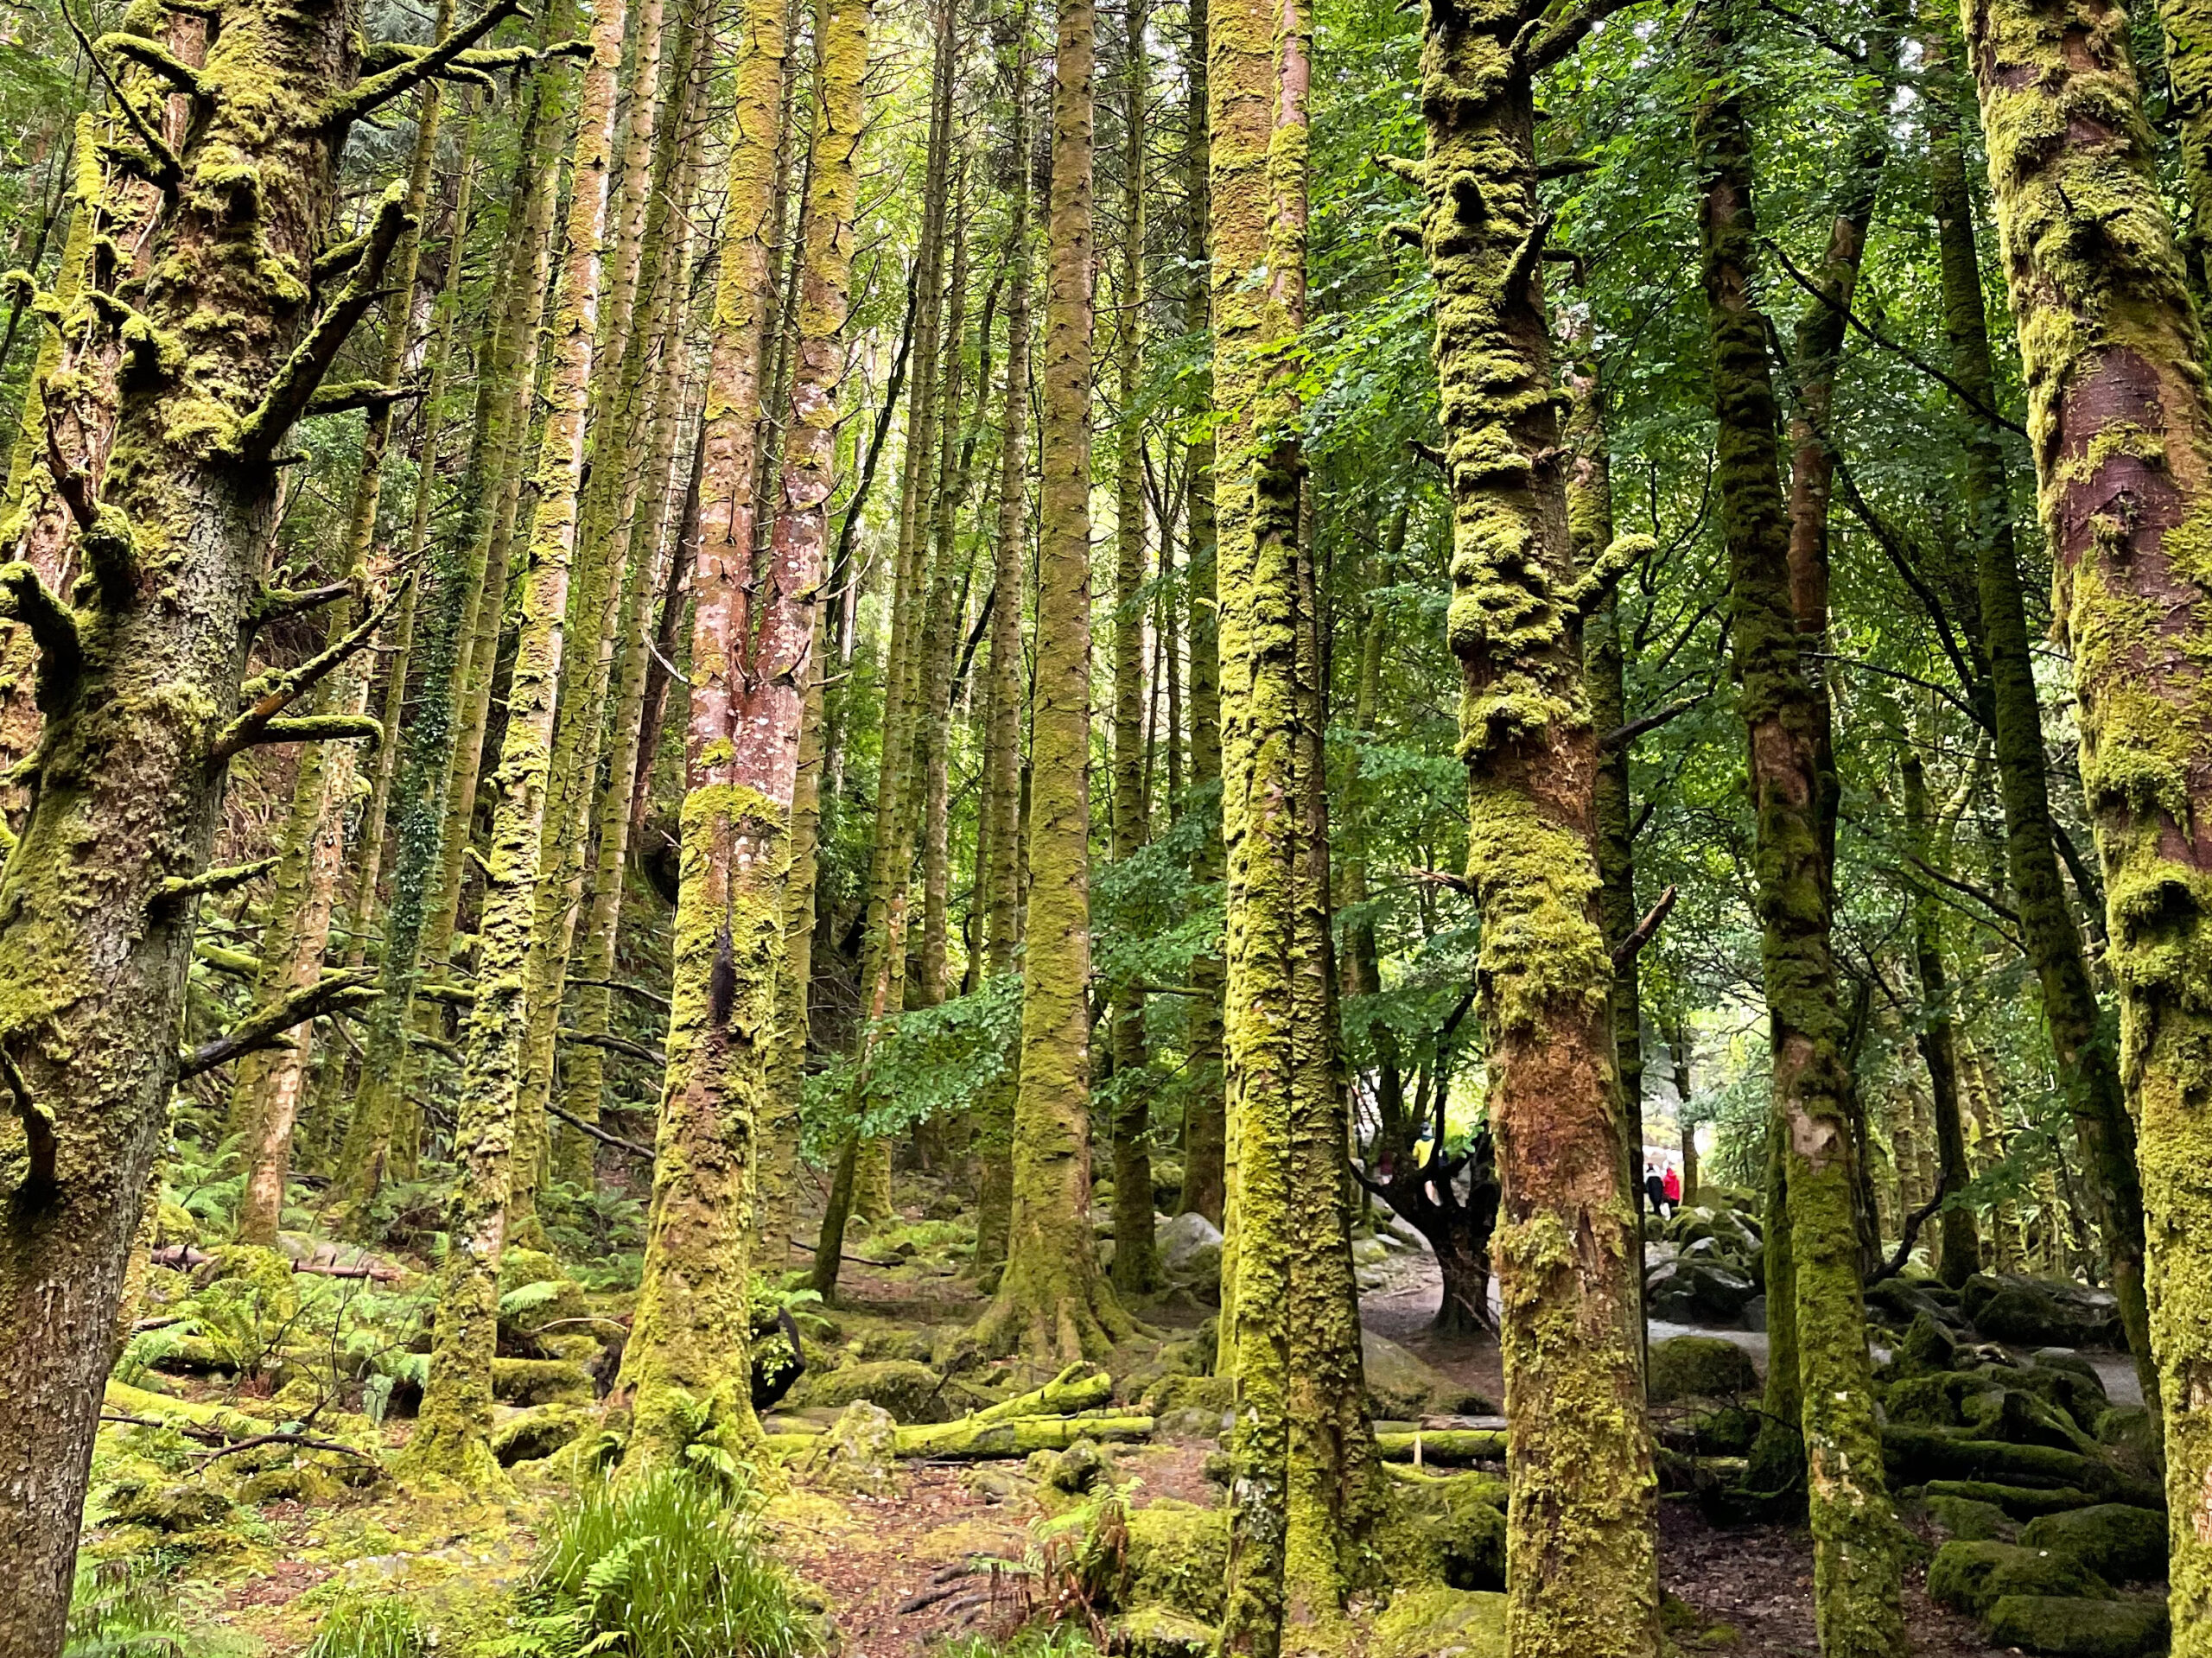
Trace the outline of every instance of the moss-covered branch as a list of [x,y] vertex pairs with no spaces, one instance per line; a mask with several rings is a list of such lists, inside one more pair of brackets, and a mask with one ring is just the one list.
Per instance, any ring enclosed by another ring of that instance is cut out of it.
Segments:
[[372,975],[362,970],[327,974],[316,983],[294,992],[265,1010],[253,1014],[222,1035],[179,1054],[178,1081],[182,1082],[245,1054],[280,1044],[295,1026],[330,1013],[365,1008],[378,999]]
[[354,590],[351,582],[339,581],[304,589],[264,589],[259,597],[255,612],[256,626],[264,626],[272,620],[306,613],[352,594]]
[[75,611],[43,583],[35,566],[19,560],[0,567],[0,613],[25,626],[40,651],[38,703],[48,714],[62,704],[77,679],[82,663],[82,645]]
[[382,725],[369,715],[329,715],[304,719],[281,720],[282,712],[363,648],[409,586],[404,580],[388,600],[371,612],[359,626],[315,657],[293,669],[270,677],[250,707],[218,736],[211,754],[211,763],[219,765],[245,747],[267,742],[356,738],[381,740]]
[[193,877],[174,877],[164,880],[157,890],[159,901],[175,904],[193,897],[213,895],[232,891],[265,875],[281,861],[281,856],[273,856],[243,865],[213,867]]
[[491,5],[429,51],[358,81],[353,88],[327,103],[319,113],[321,124],[331,128],[345,125],[358,120],[427,80],[447,73],[459,63],[475,43],[501,22],[521,10],[521,0],[493,0]]
[[117,31],[103,35],[95,43],[96,49],[148,70],[177,92],[195,99],[206,97],[207,88],[200,73],[155,40],[141,35]]
[[301,418],[311,418],[359,410],[381,408],[421,397],[427,388],[418,384],[388,384],[365,381],[344,383],[315,391],[302,411]]
[[952,1460],[1013,1459],[1042,1450],[1064,1450],[1078,1441],[1129,1442],[1148,1439],[1154,1425],[1152,1417],[1134,1414],[1093,1416],[1033,1416],[992,1421],[973,1419],[945,1424],[902,1427],[895,1431],[894,1451],[900,1457]]
[[405,209],[405,187],[403,181],[391,186],[380,201],[346,289],[324,311],[305,337],[273,376],[262,402],[240,422],[236,447],[242,459],[264,460],[307,410],[343,344],[374,301],[390,254],[410,221]]

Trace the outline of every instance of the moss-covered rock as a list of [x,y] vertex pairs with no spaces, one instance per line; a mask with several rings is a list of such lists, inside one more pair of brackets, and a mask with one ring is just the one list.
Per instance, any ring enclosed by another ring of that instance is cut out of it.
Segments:
[[505,1468],[550,1455],[575,1441],[583,1430],[589,1415],[588,1409],[575,1402],[563,1401],[530,1407],[496,1426],[491,1439],[493,1455]]
[[1229,1518],[1225,1512],[1173,1499],[1162,1499],[1125,1514],[1120,1582],[1109,1586],[1116,1604],[1132,1609],[1158,1607],[1212,1626],[1217,1624],[1223,1611],[1229,1552]]
[[1977,1274],[1961,1289],[1961,1300],[1974,1327],[1986,1338],[2024,1347],[2115,1345],[2124,1343],[2116,1300],[2110,1295],[2063,1281],[2014,1275]]
[[1915,1315],[1893,1351],[1890,1374],[1902,1375],[1939,1374],[1953,1369],[1960,1344],[1952,1331],[1930,1312],[1922,1311]]
[[537,1406],[562,1401],[590,1402],[597,1393],[589,1374],[581,1365],[567,1361],[497,1357],[493,1362],[493,1395],[500,1402],[518,1406]]
[[1679,1323],[1728,1325],[1736,1322],[1758,1290],[1750,1274],[1719,1261],[1680,1259],[1662,1264],[1646,1277],[1646,1305],[1651,1318]]
[[1480,1473],[1435,1476],[1395,1464],[1389,1468],[1391,1510],[1377,1540],[1377,1551],[1390,1581],[1409,1587],[1440,1583],[1459,1590],[1492,1590],[1504,1587],[1506,1485],[1493,1477]]
[[1680,1336],[1650,1344],[1646,1391],[1652,1402],[1664,1402],[1689,1397],[1725,1398],[1755,1392],[1761,1384],[1750,1355],[1735,1344],[1718,1337]]
[[863,1400],[849,1405],[826,1432],[815,1437],[800,1458],[799,1470],[807,1479],[827,1489],[865,1495],[887,1496],[896,1490],[896,1424],[887,1411]]
[[806,1407],[841,1408],[863,1400],[888,1412],[896,1422],[909,1424],[950,1422],[963,1413],[966,1396],[955,1397],[947,1378],[922,1363],[903,1358],[849,1364],[840,1369],[808,1376],[790,1395],[792,1402]]
[[2088,1506],[2094,1501],[2088,1493],[2074,1488],[2031,1488],[1976,1480],[1932,1480],[1923,1488],[1928,1497],[1948,1496],[1988,1503],[1999,1508],[2013,1518],[2023,1520]]
[[1362,1332],[1363,1362],[1370,1410],[1377,1420],[1407,1421],[1433,1414],[1491,1414],[1496,1407],[1483,1394],[1459,1384],[1402,1346],[1370,1332]]
[[182,1533],[224,1524],[234,1514],[234,1503],[226,1494],[206,1480],[188,1478],[170,1483],[119,1483],[112,1491],[105,1521],[111,1525],[134,1525],[164,1533]]
[[2169,1540],[2165,1515],[2124,1504],[2107,1503],[2044,1515],[2029,1523],[2022,1540],[2030,1547],[2070,1553],[2107,1581],[2155,1581],[2166,1576]]
[[1042,1451],[1033,1453],[1025,1464],[1025,1471],[1041,1489],[1072,1497],[1087,1494],[1111,1474],[1111,1464],[1095,1441],[1083,1439],[1062,1451]]
[[2107,1600],[2016,1595],[2001,1596],[1992,1606],[1984,1624],[1993,1642],[2056,1658],[2141,1658],[2166,1650],[2170,1626],[2168,1610],[2162,1599],[2142,1598]]
[[499,1280],[499,1326],[502,1342],[531,1341],[549,1326],[575,1327],[573,1322],[588,1318],[591,1315],[581,1286],[566,1277],[551,1255],[534,1249],[520,1248],[502,1251]]
[[1210,1411],[1217,1415],[1233,1407],[1234,1384],[1230,1378],[1193,1375],[1177,1375],[1162,1378],[1146,1388],[1139,1407],[1142,1413],[1160,1417],[1172,1411],[1193,1409]]
[[1109,1650],[1128,1658],[1205,1658],[1213,1649],[1217,1630],[1212,1624],[1201,1622],[1156,1604],[1137,1608],[1112,1619],[1108,1627]]
[[2095,1458],[2098,1445],[2065,1412],[2020,1387],[1990,1388],[1960,1399],[1960,1411],[1965,1425],[1979,1437],[2017,1445],[2042,1445]]
[[2110,1598],[2113,1591],[2095,1572],[2070,1553],[1997,1542],[1961,1540],[1947,1543],[1936,1553],[1927,1571],[1927,1592],[1937,1604],[1978,1618],[1983,1618],[1998,1600],[2007,1596]]
[[1929,1515],[1949,1539],[1966,1541],[2015,1541],[2020,1534],[2020,1526],[1997,1504],[1965,1497],[1938,1495],[1925,1498]]
[[309,1464],[296,1463],[257,1471],[239,1485],[235,1495],[239,1504],[250,1506],[289,1500],[313,1506],[327,1504],[339,1499],[342,1488],[340,1481],[321,1468]]
[[1401,1591],[1376,1621],[1369,1649],[1372,1658],[1506,1658],[1505,1597],[1501,1593],[1430,1586]]

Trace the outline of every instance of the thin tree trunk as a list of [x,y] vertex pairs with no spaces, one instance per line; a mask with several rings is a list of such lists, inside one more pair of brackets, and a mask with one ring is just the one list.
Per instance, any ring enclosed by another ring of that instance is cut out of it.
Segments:
[[1133,1327],[1097,1267],[1088,1221],[1090,1187],[1089,799],[1092,324],[1093,111],[1096,16],[1091,0],[1058,0],[1039,456],[1042,475],[1027,857],[1030,879],[1008,1250],[999,1288],[977,1333],[988,1350],[1015,1350],[1049,1366],[1098,1357]]
[[2212,1217],[2202,1176],[2212,1152],[2212,1027],[2202,964],[2212,960],[2212,737],[2204,686],[2212,602],[2199,527],[2212,507],[2212,421],[2201,370],[2205,353],[2145,139],[2123,7],[2092,0],[1977,0],[1966,9],[2005,267],[2019,336],[2042,518],[2056,567],[2055,608],[2074,659],[2083,781],[2105,871],[2109,965],[2120,1000],[2120,1072],[2137,1126],[2147,1235],[2147,1302],[2164,1417],[2176,1655],[2196,1658],[2212,1646],[2212,1351],[2205,1337],[2212,1274]]
[[[1216,446],[1210,424],[1187,450],[1191,755],[1193,809],[1205,814],[1199,849],[1193,860],[1192,880],[1204,903],[1223,879],[1221,706],[1217,591]],[[1194,998],[1186,1064],[1188,1090],[1185,1108],[1184,1179],[1178,1210],[1201,1214],[1218,1225],[1225,1221],[1226,1129],[1223,1078],[1224,964],[1219,953],[1211,948],[1193,957],[1192,969]],[[1182,161],[1188,219],[1186,254],[1196,271],[1185,302],[1186,332],[1203,334],[1211,328],[1208,239],[1211,224],[1211,99],[1207,64],[1210,18],[1207,0],[1190,0],[1185,141]],[[1211,403],[1212,381],[1210,367],[1197,390],[1204,407]]]
[[[1020,914],[1021,747],[1026,679],[1021,643],[1027,581],[1032,252],[1029,167],[1013,167],[1008,179],[1007,262],[1009,267],[1007,365],[1001,418],[998,512],[993,549],[994,593],[986,697],[985,785],[990,832],[978,849],[986,905],[983,933],[987,974],[995,978],[1014,971]],[[1005,1258],[1013,1200],[1014,1078],[1008,1076],[994,1087],[979,1112],[976,1148],[978,1162],[976,1266],[980,1274],[999,1267]],[[1031,42],[1029,0],[1014,0],[1007,43],[1001,52],[1011,110],[1007,143],[1014,156],[1028,156]]]
[[524,1056],[524,973],[543,835],[576,523],[607,206],[607,172],[624,22],[624,0],[608,0],[592,22],[592,53],[581,87],[565,252],[550,344],[554,355],[538,475],[540,484],[503,748],[478,950],[477,991],[468,1023],[454,1133],[457,1171],[447,1206],[448,1257],[441,1275],[433,1342],[419,1422],[402,1459],[410,1473],[442,1477],[469,1487],[500,1487],[507,1478],[490,1451],[499,1269],[515,1160],[518,1096]]
[[[814,163],[802,213],[801,340],[784,447],[781,491],[769,561],[755,588],[751,575],[751,476],[710,466],[694,632],[683,854],[668,1089],[664,1096],[644,1284],[622,1375],[634,1396],[639,1440],[657,1456],[675,1456],[696,1433],[702,1406],[711,1434],[735,1451],[757,1440],[746,1359],[752,1230],[750,1169],[770,1053],[777,1037],[791,860],[790,829],[823,566],[836,446],[870,17],[866,0],[823,0]],[[758,334],[747,327],[726,362],[736,378],[718,382],[720,418],[735,433],[752,427],[758,403]],[[766,250],[754,218],[767,200],[748,176],[725,263],[724,297]],[[773,107],[756,97],[771,72],[757,65],[740,104],[741,124]],[[718,305],[717,335],[733,318]]]
[[1221,1343],[1235,1389],[1230,1547],[1221,1643],[1224,1653],[1274,1655],[1292,1625],[1317,1644],[1337,1637],[1347,1598],[1368,1573],[1363,1554],[1378,1502],[1353,1306],[1333,963],[1329,948],[1325,783],[1321,765],[1325,660],[1303,506],[1296,384],[1282,350],[1305,322],[1310,25],[1301,6],[1217,1],[1209,10],[1214,392],[1218,442],[1219,605],[1227,893],[1227,1096],[1230,1151]]
[[[1731,638],[1758,822],[1756,899],[1773,1051],[1775,1132],[1786,1214],[1802,1423],[1815,1559],[1815,1620],[1828,1658],[1885,1658],[1902,1647],[1901,1560],[1882,1472],[1879,1424],[1865,1337],[1847,1038],[1829,936],[1833,895],[1822,813],[1822,708],[1801,655],[1765,326],[1748,290],[1755,242],[1751,153],[1732,9],[1708,14],[1699,45],[1708,82],[1694,127],[1702,194],[1701,228],[1729,569]],[[1770,1273],[1770,1316],[1778,1289]]]
[[[1122,243],[1116,283],[1116,370],[1121,412],[1116,454],[1116,558],[1114,588],[1111,855],[1117,863],[1135,856],[1148,838],[1149,804],[1142,731],[1146,688],[1142,590],[1147,562],[1143,490],[1144,430],[1138,410],[1142,361],[1146,169],[1147,9],[1143,0],[1130,0],[1125,9]],[[1126,985],[1116,988],[1109,1018],[1115,1093],[1111,1131],[1114,1191],[1112,1282],[1124,1295],[1147,1293],[1157,1281],[1150,1148],[1150,1086],[1142,991]]]

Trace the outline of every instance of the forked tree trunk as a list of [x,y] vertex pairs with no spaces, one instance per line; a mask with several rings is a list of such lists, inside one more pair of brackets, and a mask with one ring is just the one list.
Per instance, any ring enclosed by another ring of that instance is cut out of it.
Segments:
[[1770,1254],[1768,1297],[1790,1296],[1815,1562],[1815,1617],[1823,1650],[1831,1658],[1887,1658],[1903,1643],[1898,1545],[1883,1477],[1879,1421],[1865,1335],[1847,1038],[1830,938],[1833,893],[1824,807],[1825,711],[1801,652],[1765,321],[1753,306],[1749,284],[1755,244],[1749,130],[1739,81],[1732,7],[1708,14],[1700,47],[1708,79],[1694,127],[1702,193],[1701,227],[1730,588],[1731,638],[1758,822],[1755,892],[1773,1052],[1776,1170],[1787,1204],[1773,1220],[1786,1220],[1789,1286],[1777,1286]]
[[[757,1438],[747,1360],[753,1170],[769,1054],[776,1039],[791,850],[789,838],[826,543],[826,506],[832,492],[870,19],[866,0],[824,0],[819,16],[820,73],[812,168],[801,213],[800,339],[784,446],[779,499],[767,564],[753,581],[752,471],[734,469],[758,409],[760,346],[741,308],[734,290],[766,256],[762,212],[769,199],[749,172],[732,185],[736,231],[728,244],[717,321],[716,411],[731,441],[714,451],[702,498],[711,504],[698,566],[669,1080],[663,1104],[643,1287],[621,1376],[633,1400],[639,1443],[652,1456],[671,1456],[700,1434],[747,1454]],[[776,106],[760,98],[771,72],[758,63],[742,83],[740,153],[757,157],[747,125]]]

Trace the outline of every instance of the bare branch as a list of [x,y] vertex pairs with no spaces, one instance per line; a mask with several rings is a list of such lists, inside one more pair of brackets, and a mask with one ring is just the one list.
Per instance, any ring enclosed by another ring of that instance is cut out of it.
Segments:
[[1624,969],[1637,956],[1658,930],[1673,907],[1678,896],[1678,888],[1671,883],[1631,932],[1614,947],[1611,956],[1616,969]]
[[652,1148],[614,1134],[549,1102],[547,1108],[549,1114],[593,1139],[652,1164],[656,1155]]

